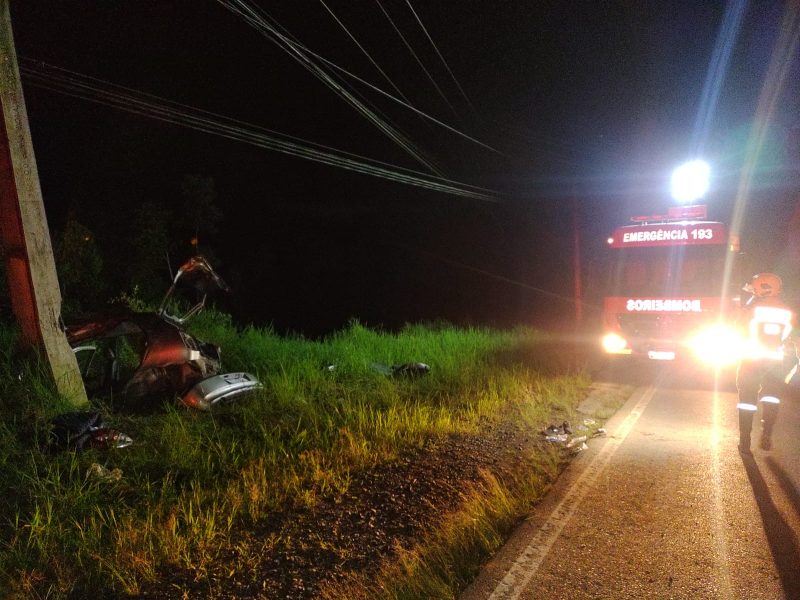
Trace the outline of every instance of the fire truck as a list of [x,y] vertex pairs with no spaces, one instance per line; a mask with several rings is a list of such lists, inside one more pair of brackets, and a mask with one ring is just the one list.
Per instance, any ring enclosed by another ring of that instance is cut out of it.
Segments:
[[604,299],[602,346],[607,353],[635,356],[653,360],[673,360],[690,357],[722,364],[735,361],[737,332],[732,326],[739,298],[738,269],[734,265],[739,250],[737,239],[730,238],[725,223],[707,220],[706,205],[671,207],[666,215],[632,217],[633,224],[617,228],[607,242],[613,255],[608,294]]

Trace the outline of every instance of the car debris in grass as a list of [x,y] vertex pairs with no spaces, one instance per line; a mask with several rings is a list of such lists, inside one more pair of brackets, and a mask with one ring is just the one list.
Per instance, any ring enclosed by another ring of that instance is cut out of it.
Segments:
[[86,480],[94,480],[109,483],[119,482],[122,478],[122,473],[121,469],[117,468],[110,469],[98,463],[92,463],[87,470],[86,475]]
[[116,429],[107,426],[100,412],[82,411],[62,413],[51,420],[51,425],[49,442],[51,447],[55,449],[65,449],[82,450],[90,448],[104,449],[119,448],[124,448],[131,445],[133,441],[128,435]]
[[[136,401],[145,397],[167,392],[177,394],[188,407],[206,410],[218,402],[229,402],[260,386],[256,377],[248,373],[222,373],[221,352],[219,347],[196,338],[185,331],[185,322],[203,310],[209,293],[231,290],[203,256],[195,256],[188,260],[178,271],[156,312],[126,312],[118,314],[87,317],[66,327],[66,336],[76,355],[89,395],[117,395],[128,401]],[[179,289],[195,292],[197,302],[180,317],[167,311],[170,298]]]
[[429,374],[431,368],[428,364],[420,362],[410,362],[389,366],[381,363],[373,362],[370,366],[372,369],[388,376],[414,378]]

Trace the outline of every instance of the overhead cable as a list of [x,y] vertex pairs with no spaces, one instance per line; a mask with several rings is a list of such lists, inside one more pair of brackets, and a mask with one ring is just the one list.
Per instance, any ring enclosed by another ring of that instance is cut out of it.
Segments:
[[[235,8],[228,6],[229,10],[240,16],[254,27],[259,30],[261,23],[251,15],[256,12],[261,20],[268,21],[275,30],[279,29],[285,33],[277,36],[284,44],[294,44],[304,52],[316,59],[321,61],[370,87],[374,86],[312,51],[301,43],[287,28],[283,26],[263,9],[257,5],[253,4],[248,7],[253,13],[245,12]],[[384,113],[362,95],[350,88],[351,93],[359,97],[361,102],[375,113],[376,118],[380,117],[385,123],[399,133],[402,133],[399,127]],[[393,96],[379,89],[375,88],[391,99],[402,104],[406,104]],[[431,171],[438,175],[444,176],[439,170],[435,168]],[[308,69],[307,65],[302,65],[314,75],[318,77],[318,74]],[[341,86],[346,87],[343,82],[336,82]],[[417,148],[418,153],[422,155],[421,149]]]
[[394,82],[378,64],[369,53],[325,2],[324,0],[319,0],[322,5],[326,10],[364,55],[383,77],[395,90],[405,102],[410,103],[408,99]]
[[352,78],[376,92],[414,112],[420,116],[477,145],[497,154],[503,154],[501,151],[439,120],[425,113],[414,106],[399,99],[332,62],[310,51],[310,54],[346,75]]
[[[428,114],[407,102],[402,100],[358,76],[350,71],[315,52],[300,42],[284,27],[274,19],[260,7],[254,6],[254,10],[260,13],[261,18],[271,22],[273,27],[281,29],[284,33],[284,37],[310,56],[316,59],[392,101],[415,113],[419,116],[467,140],[492,152],[503,155],[501,151],[482,141],[461,131],[450,125]],[[243,13],[237,12],[244,20],[249,17]],[[425,70],[424,66],[420,62],[420,66]],[[399,35],[404,39],[402,35],[398,30]],[[410,51],[414,54],[413,50],[409,47]]]
[[409,103],[402,100],[358,76],[343,67],[316,53],[299,42],[295,41],[293,43],[303,50],[307,54],[352,79],[369,88],[377,93],[441,127],[460,137],[496,154],[503,154],[501,151],[482,141],[461,131],[446,123],[426,113]]
[[379,0],[375,1],[400,38],[430,81],[440,96],[449,107],[454,114],[454,115],[458,116],[457,112],[452,104],[445,95],[430,73],[397,26],[394,21]]
[[20,70],[25,81],[32,85],[60,93],[109,106],[132,113],[179,125],[286,154],[364,174],[440,192],[491,202],[499,202],[498,195],[491,190],[440,177],[436,177],[304,140],[242,121],[118,85],[72,71],[21,57]]
[[411,156],[432,172],[438,175],[442,175],[436,166],[422,154],[421,150],[410,140],[394,127],[389,125],[350,92],[328,72],[315,62],[294,42],[282,34],[245,0],[216,0],[221,5],[242,18],[265,37],[274,43],[301,65],[357,110],[363,116]]
[[439,50],[438,47],[428,32],[417,13],[411,4],[410,0],[405,0],[408,6],[439,57],[448,72],[458,88],[462,95],[473,112],[473,114],[477,114],[474,107],[464,91],[464,90],[456,78],[453,72]]

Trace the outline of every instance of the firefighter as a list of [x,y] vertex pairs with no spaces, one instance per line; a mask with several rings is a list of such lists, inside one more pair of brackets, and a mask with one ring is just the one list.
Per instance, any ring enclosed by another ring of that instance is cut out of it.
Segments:
[[760,403],[763,427],[759,445],[762,450],[770,450],[772,446],[772,434],[777,418],[781,397],[796,368],[797,361],[795,344],[788,338],[792,329],[793,313],[781,300],[782,282],[779,276],[773,273],[758,273],[743,289],[752,295],[744,307],[744,314],[747,330],[747,343],[738,367],[736,381],[738,393],[739,450],[746,453],[750,451],[751,435],[753,420]]

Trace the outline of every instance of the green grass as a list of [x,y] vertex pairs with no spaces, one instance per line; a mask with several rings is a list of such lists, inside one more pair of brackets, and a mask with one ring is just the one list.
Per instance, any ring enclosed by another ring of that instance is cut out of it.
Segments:
[[[33,362],[21,363],[12,356],[14,333],[0,327],[0,405],[6,417],[0,425],[0,531],[0,590],[10,595],[50,598],[134,594],[163,567],[185,568],[200,577],[230,542],[235,529],[260,521],[277,509],[312,506],[322,497],[337,497],[347,490],[353,473],[392,460],[404,450],[442,434],[477,431],[480,423],[497,420],[512,407],[522,406],[531,422],[544,422],[551,413],[573,407],[589,383],[545,337],[526,328],[508,332],[435,326],[410,326],[396,334],[370,330],[354,322],[348,329],[321,341],[279,336],[265,329],[237,330],[223,314],[207,310],[191,325],[195,335],[222,346],[225,370],[249,370],[265,384],[254,396],[210,414],[191,412],[169,398],[149,412],[108,412],[109,421],[133,437],[135,445],[118,451],[50,452],[42,441],[50,418],[68,409]],[[374,361],[390,365],[418,361],[431,365],[430,375],[416,379],[389,378],[369,367]],[[86,472],[94,462],[123,471],[118,483],[87,479]],[[476,507],[487,497],[500,507],[498,483],[488,476],[484,491],[475,490]],[[333,363],[333,372],[322,368]]]

